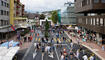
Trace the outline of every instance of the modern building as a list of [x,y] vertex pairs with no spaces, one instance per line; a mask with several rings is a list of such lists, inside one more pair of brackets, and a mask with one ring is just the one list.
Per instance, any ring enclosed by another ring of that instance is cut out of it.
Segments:
[[80,16],[82,16],[82,14],[76,14],[75,12],[75,8],[73,7],[75,7],[74,3],[70,2],[68,2],[64,4],[64,9],[62,9],[61,16],[61,21],[63,25],[75,25],[73,26],[77,25],[77,18],[75,17]]
[[65,25],[76,25],[77,20],[76,22],[76,16],[74,6],[74,4],[70,2],[68,2],[68,6],[67,3],[65,3],[67,6],[65,6],[65,10],[63,11],[61,15],[62,16],[62,20],[61,18],[62,21],[62,24]]
[[0,39],[3,39],[3,37],[6,37],[6,33],[4,32],[8,32],[7,28],[9,24],[10,19],[9,18],[9,12],[10,2],[9,4],[10,0],[0,0]]
[[78,21],[78,26],[81,27],[82,27],[82,29],[87,31],[88,34],[91,34],[96,36],[96,41],[98,44],[102,43],[100,44],[105,44],[105,6],[104,8],[105,4],[105,0],[75,0],[75,5],[76,13],[82,13],[85,15],[83,16],[79,16],[77,17]]

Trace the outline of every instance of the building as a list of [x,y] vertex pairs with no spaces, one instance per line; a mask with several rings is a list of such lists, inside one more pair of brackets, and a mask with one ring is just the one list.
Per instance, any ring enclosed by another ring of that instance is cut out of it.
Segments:
[[78,26],[82,28],[82,30],[85,30],[83,31],[87,30],[86,31],[89,35],[92,34],[94,34],[96,37],[96,42],[99,44],[105,44],[105,6],[104,8],[105,4],[105,0],[75,0],[75,5],[76,13],[82,13],[85,15],[83,16],[79,16],[77,17],[78,21]]
[[24,5],[19,1],[21,0],[0,0],[0,38],[1,40],[10,37],[8,36],[12,36],[14,33],[14,32],[11,28],[12,25],[14,25],[16,31],[19,27],[20,28],[26,25],[26,19],[28,18],[24,18]]
[[76,25],[77,21],[76,20],[76,16],[74,6],[74,4],[70,2],[64,4],[68,6],[65,7],[65,9],[62,13],[61,16],[62,24],[65,25]]
[[26,13],[25,15],[27,16],[28,20],[27,21],[31,27],[33,25],[34,27],[34,25],[38,26],[40,22],[39,20],[39,16],[41,16],[37,13]]
[[[24,28],[28,28],[24,25],[26,25],[26,21],[27,19],[28,18],[24,17],[24,6],[25,8],[24,4],[21,3],[20,0],[14,0],[14,17],[13,24],[18,28],[22,28],[26,27]],[[18,26],[18,24],[19,24],[19,25]],[[23,26],[24,26],[24,27],[23,27]]]
[[10,21],[9,16],[9,10],[10,2],[9,4],[10,0],[0,0],[0,39],[3,39],[5,37],[6,39],[6,33],[4,32],[8,32],[7,27],[8,29],[9,21]]

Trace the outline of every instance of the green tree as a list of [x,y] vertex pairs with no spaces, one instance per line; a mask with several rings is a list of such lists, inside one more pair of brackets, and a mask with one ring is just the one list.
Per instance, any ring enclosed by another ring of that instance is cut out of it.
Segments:
[[55,24],[57,24],[58,19],[59,20],[57,11],[56,10],[52,12],[52,16],[51,19],[52,17],[52,22]]
[[49,37],[48,33],[49,29],[49,24],[47,20],[46,19],[45,26],[45,37],[48,38]]
[[45,15],[43,14],[41,14],[39,18],[40,19],[45,19]]

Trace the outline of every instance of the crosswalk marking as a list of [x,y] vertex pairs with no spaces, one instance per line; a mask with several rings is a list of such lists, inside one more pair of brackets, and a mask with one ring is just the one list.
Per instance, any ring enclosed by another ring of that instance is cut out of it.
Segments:
[[[59,43],[61,43],[65,41],[62,39],[64,38],[59,39],[61,38],[54,38],[54,39],[55,44],[58,40]],[[41,38],[35,38],[36,41],[41,42]],[[64,42],[71,42],[70,41],[69,39],[68,39]]]

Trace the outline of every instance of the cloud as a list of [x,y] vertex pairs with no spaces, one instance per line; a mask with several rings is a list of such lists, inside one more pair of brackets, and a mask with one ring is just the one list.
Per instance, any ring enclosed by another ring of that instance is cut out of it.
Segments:
[[[25,10],[31,12],[35,12],[39,11],[39,12],[43,11],[52,10],[59,9],[63,7],[64,7],[64,3],[68,1],[71,1],[69,0],[21,0],[22,3],[25,4]],[[70,0],[72,1],[74,0]]]

